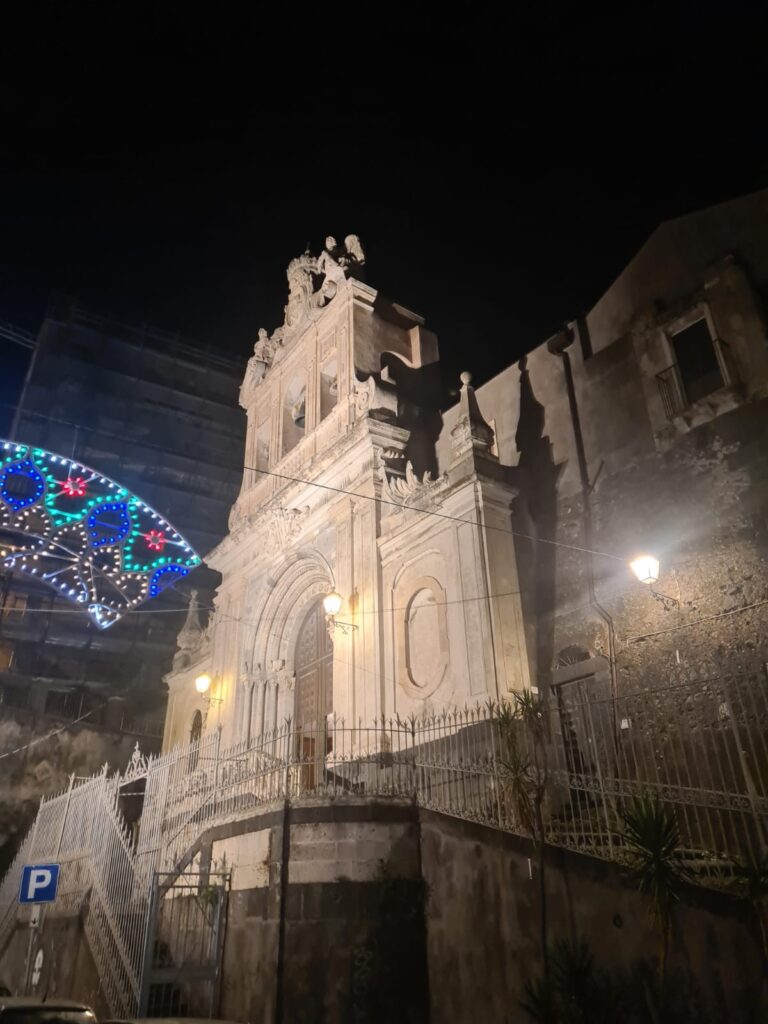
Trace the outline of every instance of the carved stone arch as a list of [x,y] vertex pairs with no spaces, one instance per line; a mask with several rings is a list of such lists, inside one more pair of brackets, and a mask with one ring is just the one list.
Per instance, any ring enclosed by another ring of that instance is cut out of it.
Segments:
[[293,646],[309,602],[318,596],[327,593],[333,585],[333,575],[327,562],[318,552],[304,549],[291,554],[272,576],[269,587],[254,615],[255,624],[251,652],[251,666],[261,665],[263,672],[269,672],[275,660],[282,660],[286,671],[293,673]]

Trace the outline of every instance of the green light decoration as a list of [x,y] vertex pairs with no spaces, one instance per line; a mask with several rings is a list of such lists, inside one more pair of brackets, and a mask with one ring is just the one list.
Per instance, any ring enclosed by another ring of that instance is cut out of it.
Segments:
[[107,628],[131,610],[179,581],[201,562],[200,557],[166,519],[122,485],[76,461],[35,447],[0,439],[0,527],[13,538],[5,551],[0,541],[0,564],[31,574],[83,609],[100,628]]

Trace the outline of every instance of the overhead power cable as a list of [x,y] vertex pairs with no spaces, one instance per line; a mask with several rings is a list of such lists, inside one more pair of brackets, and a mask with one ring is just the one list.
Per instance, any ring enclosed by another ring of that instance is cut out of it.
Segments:
[[501,526],[496,526],[429,509],[419,509],[393,500],[353,491],[332,485],[304,479],[276,472],[272,470],[258,469],[252,466],[244,465],[244,469],[283,480],[393,507],[399,510],[411,510],[418,513],[477,527],[481,529],[499,532],[536,543],[540,543],[575,551],[607,558],[625,563],[626,559],[621,556],[602,551],[564,543],[560,541],[526,534]]

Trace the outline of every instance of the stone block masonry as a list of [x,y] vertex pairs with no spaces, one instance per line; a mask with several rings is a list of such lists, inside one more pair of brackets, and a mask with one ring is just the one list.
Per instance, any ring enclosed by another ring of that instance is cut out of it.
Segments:
[[[220,1001],[213,1015],[250,1024],[451,1023],[519,1020],[526,981],[541,974],[537,863],[531,844],[523,838],[402,802],[347,800],[276,809],[209,829],[197,844],[196,869],[204,874],[211,869],[232,871],[221,967]],[[669,983],[696,1007],[700,1024],[765,1020],[759,929],[749,907],[733,897],[690,886],[675,909],[669,964]],[[653,964],[660,945],[644,899],[616,865],[550,847],[546,858],[550,943],[563,939],[587,942],[601,971],[626,973]],[[106,1011],[83,931],[87,904],[71,916],[47,915],[42,938],[48,994],[81,998]],[[0,959],[0,982],[17,991],[22,983],[28,932],[20,923]]]

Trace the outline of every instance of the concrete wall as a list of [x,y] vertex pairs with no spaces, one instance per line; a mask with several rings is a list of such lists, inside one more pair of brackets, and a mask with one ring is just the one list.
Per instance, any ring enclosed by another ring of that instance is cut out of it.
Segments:
[[322,1022],[420,1022],[428,1019],[427,996],[428,988],[418,825],[414,808],[403,804],[346,803],[293,808],[289,813],[290,836],[284,847],[284,818],[282,810],[211,830],[200,843],[200,865],[232,872],[219,1016],[259,1024],[271,1024],[276,1018],[278,1000],[282,1000],[282,1020],[297,1024]]
[[[43,954],[42,968],[38,976],[30,975],[31,984],[29,994],[41,998],[61,997],[82,1000],[94,1009],[98,1018],[105,1019],[111,1015],[102,994],[100,981],[84,934],[83,919],[86,909],[81,914],[63,917],[49,915],[44,918],[43,927],[32,947],[32,963],[37,957],[40,950]],[[4,985],[15,995],[24,993],[27,951],[29,946],[29,932],[26,926],[18,926],[0,960],[0,984]]]
[[[522,1021],[528,1019],[519,1006],[527,979],[540,976],[538,874],[531,844],[516,837],[428,811],[421,811],[421,852],[424,878],[428,889],[427,936],[432,1024],[465,1021]],[[670,989],[686,993],[690,1018],[707,1024],[766,1020],[768,992],[763,985],[758,931],[746,908],[732,899],[692,888],[676,909],[669,969]],[[548,851],[547,900],[551,943],[560,939],[585,940],[593,951],[598,969],[626,973],[643,961],[652,962],[658,956],[659,939],[651,924],[647,904],[614,865],[552,848]]]
[[[237,1021],[345,1024],[349,1022],[453,1024],[466,1021],[506,1022],[525,1019],[519,1006],[528,980],[541,974],[538,866],[530,843],[518,837],[399,802],[344,801],[273,810],[209,830],[198,844],[194,867],[205,875],[211,870],[232,872],[224,945],[220,1003],[215,1015]],[[704,1024],[763,1021],[768,1010],[757,925],[748,906],[722,894],[689,888],[675,909],[669,969],[670,991],[684,996],[689,1019]],[[550,847],[546,871],[550,943],[563,939],[588,942],[599,970],[632,981],[642,969],[652,976],[660,944],[643,897],[615,865]],[[47,918],[41,937],[47,965],[41,983],[53,994],[82,998],[106,1012],[79,918]],[[20,926],[0,961],[0,981],[17,991],[22,983],[28,932]],[[173,934],[160,928],[161,937],[173,959]]]

